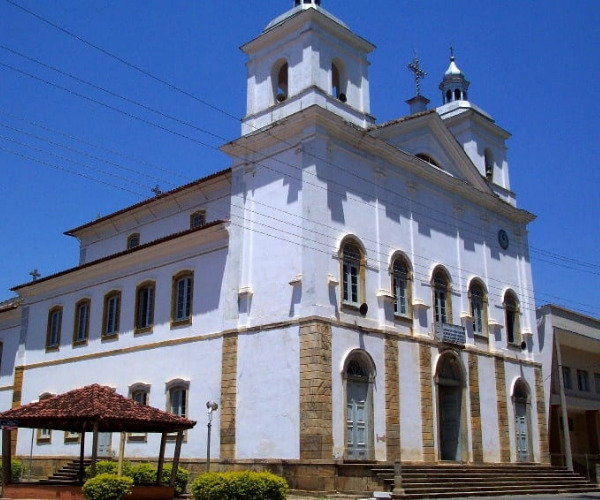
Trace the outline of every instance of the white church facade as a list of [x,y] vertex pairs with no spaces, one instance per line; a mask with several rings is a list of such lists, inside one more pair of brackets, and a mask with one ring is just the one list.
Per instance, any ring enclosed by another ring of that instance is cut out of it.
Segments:
[[[73,268],[15,287],[19,299],[0,304],[0,336],[4,346],[0,387],[2,409],[94,383],[109,385],[119,393],[199,421],[187,434],[180,454],[183,464],[203,464],[207,454],[206,401],[220,404],[212,423],[212,460],[215,468],[262,466],[284,473],[294,488],[318,490],[345,489],[334,477],[341,464],[460,461],[465,463],[548,462],[547,403],[540,344],[537,339],[527,227],[534,215],[518,207],[511,187],[505,144],[510,135],[468,99],[469,83],[452,58],[441,84],[442,106],[429,110],[417,95],[411,115],[379,125],[370,113],[368,55],[375,48],[314,1],[298,1],[242,48],[248,58],[247,107],[240,137],[221,148],[232,159],[230,168],[66,232],[80,241],[80,263]],[[17,431],[16,455],[42,460],[79,455],[79,436],[41,429]],[[126,456],[151,459],[158,448],[159,435],[128,435]],[[117,450],[118,436],[104,435],[101,440],[106,456]]]

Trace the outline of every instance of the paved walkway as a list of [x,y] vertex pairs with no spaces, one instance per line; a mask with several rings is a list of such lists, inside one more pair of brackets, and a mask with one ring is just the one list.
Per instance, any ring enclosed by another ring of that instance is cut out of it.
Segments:
[[[499,496],[471,497],[463,497],[458,500],[488,500],[492,499],[499,500],[575,500],[585,500],[600,499],[600,493],[579,493],[577,494],[538,495]],[[295,494],[288,495],[287,500],[345,500],[353,498],[357,499],[361,497],[342,496],[338,495],[334,496],[303,496]],[[369,497],[362,497],[366,500],[369,500]]]

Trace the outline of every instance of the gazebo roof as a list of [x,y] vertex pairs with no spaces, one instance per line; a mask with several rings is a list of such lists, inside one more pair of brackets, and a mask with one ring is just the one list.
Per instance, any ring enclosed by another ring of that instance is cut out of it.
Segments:
[[196,422],[137,402],[118,394],[110,387],[94,384],[42,400],[38,402],[28,404],[0,413],[1,424],[18,427],[54,429],[75,432],[88,432],[92,430],[97,422],[99,432],[143,432],[160,433],[180,431],[194,427]]

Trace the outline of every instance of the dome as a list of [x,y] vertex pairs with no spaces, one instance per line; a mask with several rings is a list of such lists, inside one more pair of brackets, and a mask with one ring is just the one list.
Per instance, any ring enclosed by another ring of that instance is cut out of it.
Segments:
[[459,76],[463,76],[464,78],[464,75],[457,65],[456,65],[454,56],[451,56],[450,60],[450,64],[444,75],[446,77]]

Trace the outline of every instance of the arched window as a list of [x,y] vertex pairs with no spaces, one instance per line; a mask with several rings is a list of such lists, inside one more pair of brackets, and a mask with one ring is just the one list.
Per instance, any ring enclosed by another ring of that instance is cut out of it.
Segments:
[[485,176],[489,181],[493,181],[494,164],[494,160],[492,152],[490,148],[485,148],[484,152],[485,170]]
[[128,237],[127,242],[127,249],[131,249],[139,246],[140,244],[140,234],[138,233],[133,233]]
[[451,102],[452,100],[452,92],[450,89],[446,91],[446,100],[445,104]]
[[82,299],[76,303],[73,334],[73,344],[76,345],[84,344],[87,342],[89,335],[89,321],[91,305],[91,301],[88,299]]
[[448,274],[442,267],[438,267],[434,271],[432,278],[433,297],[434,309],[434,318],[436,330],[441,328],[444,323],[452,323],[451,291],[450,280]]
[[346,387],[346,443],[345,458],[352,460],[369,460],[373,458],[373,413],[372,392],[375,375],[375,367],[372,359],[366,351],[358,349],[349,354],[346,360],[343,373]]
[[516,345],[520,344],[521,338],[520,331],[519,308],[518,300],[516,294],[510,290],[505,293],[504,299],[505,319],[505,325],[507,338],[507,342],[510,344]]
[[154,312],[155,290],[155,283],[150,281],[143,283],[137,287],[136,294],[135,333],[141,333],[151,331],[154,323]]
[[342,246],[341,252],[343,284],[342,285],[342,304],[359,307],[364,299],[364,255],[362,250],[358,243],[352,239],[346,239]]
[[173,277],[172,288],[172,299],[171,326],[177,326],[191,323],[192,319],[193,281],[193,272],[189,271],[184,271]]
[[412,280],[409,266],[407,260],[401,255],[395,255],[392,261],[391,269],[392,291],[394,298],[394,313],[399,316],[410,317],[412,316],[411,300]]
[[459,89],[455,89],[454,93],[455,97],[455,101],[460,100],[461,100],[461,93]]
[[476,279],[471,282],[469,289],[469,298],[471,311],[473,331],[474,335],[487,335],[488,330],[487,327],[487,296],[483,284],[478,280]]
[[56,306],[51,308],[48,314],[46,345],[46,350],[57,350],[60,346],[62,323],[62,316],[63,308],[60,306]]
[[103,326],[102,331],[102,338],[111,338],[119,334],[120,318],[120,313],[121,291],[113,291],[104,296]]
[[289,67],[287,61],[281,60],[275,64],[273,73],[272,77],[274,82],[274,93],[276,102],[281,102],[285,101],[288,97],[288,93],[289,89],[288,87],[289,79]]
[[[149,406],[150,384],[142,383],[136,383],[129,386],[129,397],[138,403],[144,406]],[[133,432],[128,434],[128,441],[137,442],[146,442],[147,438],[147,434],[144,432]]]
[[[167,411],[181,417],[187,417],[189,405],[189,388],[190,384],[189,381],[178,379],[170,380],[166,385],[167,393]],[[169,440],[175,439],[176,433],[166,435]]]

